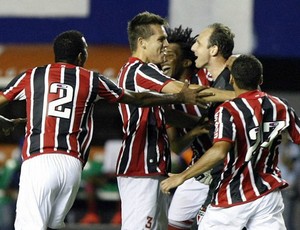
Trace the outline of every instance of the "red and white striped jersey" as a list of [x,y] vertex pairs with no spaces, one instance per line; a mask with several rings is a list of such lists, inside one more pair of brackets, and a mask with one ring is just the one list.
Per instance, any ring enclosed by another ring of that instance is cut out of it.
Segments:
[[204,86],[212,86],[213,82],[213,79],[211,75],[206,68],[202,68],[198,70],[195,76],[192,76],[190,81],[192,84],[196,84]]
[[[211,140],[208,135],[204,134],[197,137],[194,140],[191,144],[191,148],[193,152],[192,160],[189,164],[194,164],[205,152],[207,150],[211,147],[212,143]],[[207,70],[202,68],[197,71],[197,73],[186,77],[186,78],[190,84],[194,84],[204,86],[209,86],[212,84],[212,80],[211,76]],[[175,109],[181,111],[194,116],[198,116],[199,118],[203,116],[207,116],[207,109],[203,109],[196,105],[186,104],[175,104],[170,106],[172,107],[170,108]],[[190,131],[190,129],[182,128],[177,128],[177,131],[180,136],[186,135],[185,134]]]
[[73,156],[81,160],[85,164],[87,160],[91,141],[93,133],[93,122],[92,118],[94,103],[100,97],[112,102],[118,101],[123,95],[123,90],[111,81],[95,72],[76,66],[64,63],[57,63],[35,68],[28,70],[11,81],[1,94],[5,96],[8,100],[26,99],[26,108],[27,120],[26,131],[22,154],[24,160],[40,154],[55,153],[61,153]]
[[[119,104],[119,109],[123,123],[123,129],[124,135],[121,149],[118,158],[116,171],[117,175],[138,176],[161,175],[165,175],[170,169],[170,154],[169,143],[166,131],[164,113],[162,108],[158,106],[154,107],[145,107],[143,108],[125,104]],[[148,90],[160,92],[163,87],[169,82],[173,80],[163,74],[156,65],[152,64],[144,63],[139,59],[131,57],[127,63],[122,68],[118,77],[118,83],[120,87],[137,92],[150,91]]]
[[279,98],[272,96],[258,90],[254,90],[243,94],[231,101],[226,102],[217,108],[215,116],[215,123],[214,142],[225,141],[231,142],[234,145],[224,161],[224,167],[219,184],[216,188],[212,205],[226,207],[252,201],[276,189],[285,187],[288,184],[281,178],[280,171],[277,166],[278,162],[278,146],[281,140],[281,132],[287,131],[294,142],[300,144],[300,123],[299,119],[292,108]]

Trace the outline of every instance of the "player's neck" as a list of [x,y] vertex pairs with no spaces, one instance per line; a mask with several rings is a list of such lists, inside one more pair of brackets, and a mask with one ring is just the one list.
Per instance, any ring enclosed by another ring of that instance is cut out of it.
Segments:
[[195,73],[192,69],[188,68],[185,68],[179,79],[180,81],[184,82],[186,78],[187,79],[190,79],[193,74],[195,74]]
[[223,61],[215,61],[211,63],[207,66],[207,69],[212,76],[213,80],[216,80],[221,73],[224,69],[226,65],[224,64],[227,62]]
[[132,58],[133,57],[137,58],[144,62],[146,62],[146,57],[143,56],[141,52],[135,51],[137,52],[133,52],[132,54]]
[[232,86],[234,87],[235,94],[237,98],[238,96],[247,92],[249,92],[249,90],[241,89],[236,86]]

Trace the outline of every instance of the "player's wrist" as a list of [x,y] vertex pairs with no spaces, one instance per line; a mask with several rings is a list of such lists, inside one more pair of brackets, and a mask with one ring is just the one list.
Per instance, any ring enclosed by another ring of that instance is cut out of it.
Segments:
[[182,103],[182,104],[186,103],[186,98],[184,93],[182,92],[177,93],[173,94],[175,98],[175,101],[178,103]]

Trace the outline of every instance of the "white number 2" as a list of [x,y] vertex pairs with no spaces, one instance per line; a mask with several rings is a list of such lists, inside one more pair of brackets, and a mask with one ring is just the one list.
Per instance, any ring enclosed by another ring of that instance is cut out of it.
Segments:
[[59,94],[59,98],[49,102],[48,109],[48,115],[63,118],[69,119],[71,114],[71,110],[70,108],[66,108],[62,105],[64,105],[72,101],[73,95],[73,89],[70,85],[59,83],[52,83],[50,87],[50,93]]

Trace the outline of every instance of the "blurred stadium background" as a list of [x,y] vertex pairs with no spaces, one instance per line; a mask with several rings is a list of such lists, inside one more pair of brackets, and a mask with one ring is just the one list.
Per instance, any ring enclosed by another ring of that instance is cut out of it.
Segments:
[[[153,12],[167,18],[171,27],[182,25],[186,27],[191,27],[195,36],[204,27],[214,22],[221,22],[229,26],[236,35],[234,53],[250,53],[256,55],[262,62],[264,66],[264,82],[262,89],[267,92],[286,98],[300,115],[299,93],[300,85],[300,28],[299,19],[300,5],[298,0],[282,1],[234,0],[230,1],[218,0],[162,0],[158,1],[138,0],[50,0],[0,0],[0,88],[4,87],[14,76],[28,68],[53,62],[52,41],[57,34],[65,30],[76,29],[84,33],[89,45],[89,56],[86,67],[100,72],[114,80],[120,68],[127,60],[130,55],[126,32],[127,22],[136,14],[143,11]],[[17,184],[17,170],[19,162],[19,150],[24,132],[24,127],[19,127],[13,134],[7,137],[0,135],[0,213],[6,213],[8,217],[0,217],[0,229],[9,230],[11,226],[2,228],[13,219],[14,211],[14,201]],[[109,140],[122,138],[121,121],[116,105],[101,101],[96,104],[95,115],[95,130],[91,150],[91,166],[83,179],[83,184],[87,179],[89,175],[99,177],[107,173],[102,170],[105,143]],[[117,210],[118,197],[114,188],[108,191],[109,197],[101,197],[102,191],[98,191],[97,202],[102,224],[108,224]],[[86,196],[83,188],[67,220],[71,229],[84,229],[76,226],[84,214],[86,207],[84,202]],[[25,116],[24,103],[16,102],[0,110],[0,114],[12,118]],[[111,229],[107,225],[103,225],[100,229]],[[108,183],[101,183],[101,189],[105,188]],[[93,168],[94,162],[98,163]],[[118,225],[113,228],[119,229]]]

